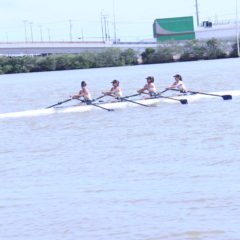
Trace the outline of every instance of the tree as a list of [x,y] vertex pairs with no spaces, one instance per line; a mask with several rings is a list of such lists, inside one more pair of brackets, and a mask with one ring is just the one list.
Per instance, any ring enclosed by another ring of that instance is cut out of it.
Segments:
[[237,42],[232,45],[232,49],[230,53],[230,57],[238,57],[238,49]]
[[183,47],[183,52],[180,58],[180,61],[190,61],[195,60],[204,59],[204,55],[206,54],[206,48],[203,43],[198,40],[190,40],[186,42]]
[[222,58],[226,57],[226,55],[222,49],[221,50],[220,42],[215,38],[211,38],[213,39],[209,39],[206,43],[206,52],[207,50],[206,54],[205,59],[211,59]]
[[124,61],[124,65],[136,65],[137,63],[137,55],[136,51],[132,50],[134,49],[129,48],[127,49],[122,52],[121,51],[120,58]]
[[152,60],[153,56],[155,52],[155,50],[156,49],[152,48],[148,47],[150,48],[146,48],[144,52],[141,54],[142,60],[144,64],[148,64],[153,63]]

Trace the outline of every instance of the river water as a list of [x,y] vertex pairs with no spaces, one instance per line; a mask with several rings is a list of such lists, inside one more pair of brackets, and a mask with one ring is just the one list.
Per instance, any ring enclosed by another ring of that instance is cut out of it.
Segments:
[[78,91],[82,80],[86,81],[94,97],[100,96],[102,90],[108,90],[111,86],[110,82],[114,79],[119,79],[125,95],[131,94],[144,85],[146,76],[153,75],[159,90],[172,83],[174,74],[181,73],[188,88],[203,91],[225,91],[240,90],[239,81],[239,59],[220,60],[95,69],[39,73],[4,75],[0,76],[0,130],[1,134],[0,155],[0,240],[74,240],[78,239],[91,240],[156,240],[163,239],[180,240],[184,239],[193,240],[240,240],[239,224],[240,220],[240,169],[239,165],[240,155],[240,97],[234,96],[233,100],[225,101],[217,97],[195,101],[187,105],[163,103],[152,109],[140,106],[121,109],[111,112],[99,109],[86,112],[55,113],[46,115],[8,117],[3,114],[44,108],[67,98]]

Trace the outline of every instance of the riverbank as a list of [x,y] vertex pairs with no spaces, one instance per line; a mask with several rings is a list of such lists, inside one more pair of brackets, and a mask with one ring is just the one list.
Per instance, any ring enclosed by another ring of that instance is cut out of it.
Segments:
[[11,57],[4,56],[0,57],[0,74],[22,73],[63,70],[84,69],[107,67],[124,66],[143,64],[164,63],[180,61],[189,61],[213,59],[228,58],[237,57],[237,44],[231,41],[223,41],[216,39],[211,39],[207,41],[192,40],[183,42],[172,42],[161,44],[156,48],[146,48],[144,52],[138,52],[130,48],[126,50],[121,50],[117,48],[112,48],[102,51],[88,51],[78,54],[54,54],[46,56],[33,56]]

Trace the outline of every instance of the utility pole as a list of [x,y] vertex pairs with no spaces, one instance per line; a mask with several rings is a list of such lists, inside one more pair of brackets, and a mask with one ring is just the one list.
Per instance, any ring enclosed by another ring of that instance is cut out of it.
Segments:
[[70,18],[69,23],[69,30],[70,42],[72,42],[72,21]]
[[110,41],[110,37],[109,26],[109,21],[106,21],[107,31],[107,40]]
[[108,37],[107,36],[107,28],[106,17],[108,16],[104,15],[103,18],[104,16],[104,28],[105,34],[105,38],[106,42]]
[[8,32],[4,33],[6,34],[6,41],[8,44],[9,41]]
[[43,42],[43,37],[42,30],[42,26],[41,25],[39,26],[40,32],[41,42]]
[[114,21],[113,25],[114,29],[114,43],[118,42],[117,41],[116,30],[116,25],[115,10],[115,0],[113,0],[113,15]]
[[31,40],[33,43],[33,29],[32,28],[33,22],[28,23],[30,24],[31,36]]
[[240,56],[240,48],[239,43],[240,45],[239,40],[239,29],[238,14],[238,0],[236,0],[236,33],[237,47],[237,54],[239,58]]
[[108,16],[107,15],[103,15],[104,26],[105,40],[108,41],[109,37],[108,25],[107,18]]
[[198,4],[198,0],[195,0],[196,10],[197,24],[198,28],[200,26],[199,19],[199,13]]
[[101,10],[101,24],[102,38],[103,43],[104,41],[104,33],[103,20],[103,14]]
[[25,42],[29,41],[28,40],[27,35],[27,28],[26,23],[27,25],[27,20],[22,21],[24,22],[24,26],[25,38]]
[[83,42],[84,40],[84,38],[83,29],[81,29],[82,39]]
[[47,31],[48,29],[48,41],[51,42],[51,38],[50,29],[48,27]]
[[108,24],[108,15],[104,14],[101,11],[101,21],[102,33],[102,37],[103,41],[109,41],[110,39],[109,29]]

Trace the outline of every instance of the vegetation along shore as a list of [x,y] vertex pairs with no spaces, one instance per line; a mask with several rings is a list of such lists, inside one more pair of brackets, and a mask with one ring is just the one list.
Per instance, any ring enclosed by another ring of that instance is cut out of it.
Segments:
[[19,57],[3,56],[0,57],[0,74],[2,74],[36,72],[47,71],[64,70],[81,69],[107,67],[143,64],[166,63],[170,62],[202,60],[215,59],[237,57],[237,43],[232,41],[222,41],[213,38],[206,41],[193,40],[182,42],[172,42],[161,44],[156,48],[146,48],[144,52],[140,53],[130,48],[126,50],[121,50],[117,48],[112,48],[102,51],[88,51],[78,54],[53,54],[45,56],[23,56]]

